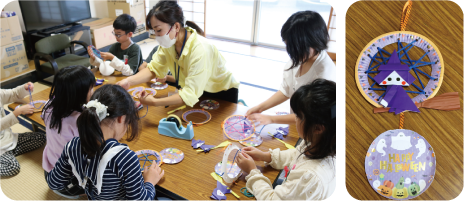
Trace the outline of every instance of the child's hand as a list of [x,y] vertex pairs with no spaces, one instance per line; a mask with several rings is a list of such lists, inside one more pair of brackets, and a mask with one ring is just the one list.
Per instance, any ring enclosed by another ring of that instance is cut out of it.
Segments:
[[163,170],[156,164],[154,164],[149,167],[149,168],[145,166],[144,168],[143,177],[145,182],[149,182],[153,184],[154,185],[156,185],[164,175],[164,170]]
[[242,149],[242,153],[244,153],[248,155],[254,159],[256,161],[262,161],[271,162],[271,160],[272,160],[269,152],[264,152],[254,147],[246,147]]
[[255,125],[255,127],[262,126],[260,125],[265,125],[273,123],[272,120],[272,116],[260,114],[258,113],[254,113],[256,114],[252,114],[249,116],[246,117],[251,120],[260,123],[257,125]]
[[24,87],[26,91],[30,89],[32,93],[33,91],[34,86],[33,83],[29,82],[25,84]]
[[34,112],[34,106],[33,106],[29,104],[25,104],[27,105],[23,105],[13,111],[13,114],[17,117],[22,114],[24,115],[29,114],[33,114]]
[[87,50],[88,54],[91,58],[93,60],[95,60],[95,56],[91,47],[92,46],[88,46]]
[[130,84],[128,80],[126,79],[124,79],[116,83],[116,85],[120,85],[122,87],[126,90],[129,90]]
[[262,112],[260,108],[258,107],[260,106],[256,106],[248,110],[245,116],[247,117],[252,114],[256,113],[260,113]]
[[237,160],[237,164],[240,169],[249,174],[253,169],[257,169],[254,161],[252,157],[245,153],[240,152],[238,155]]
[[167,76],[163,77],[165,78],[155,78],[156,82],[158,82],[165,83],[167,79]]
[[110,61],[114,59],[114,55],[108,52],[102,52],[100,53],[102,58],[105,62],[105,60],[110,60]]
[[150,103],[153,103],[155,99],[152,95],[151,93],[147,93],[144,89],[138,96],[138,98],[141,104],[145,105],[147,106],[152,104]]

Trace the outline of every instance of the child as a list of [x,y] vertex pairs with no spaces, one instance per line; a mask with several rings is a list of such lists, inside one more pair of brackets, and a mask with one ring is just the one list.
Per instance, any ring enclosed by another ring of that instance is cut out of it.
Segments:
[[[114,29],[113,33],[115,36],[118,43],[113,44],[110,48],[108,52],[101,52],[101,59],[95,56],[90,46],[88,48],[88,53],[90,57],[90,64],[96,66],[100,66],[100,71],[105,75],[109,75],[113,73],[114,69],[121,71],[123,75],[129,76],[134,74],[138,72],[138,68],[143,62],[142,54],[139,45],[135,44],[131,39],[132,36],[136,29],[137,25],[135,19],[131,16],[127,14],[120,14],[115,20],[113,24]],[[115,68],[112,70],[108,70],[107,73],[104,73],[101,68],[106,68],[110,69]],[[112,62],[103,62],[109,60]]]
[[[290,101],[291,109],[295,111],[296,119],[296,126],[298,134],[303,140],[296,148],[283,151],[276,149],[265,152],[259,150],[253,147],[244,147],[237,157],[237,164],[244,172],[249,173],[246,177],[247,182],[246,184],[247,190],[255,196],[257,200],[318,200],[325,199],[334,193],[335,186],[336,124],[335,110],[336,92],[335,82],[321,79],[316,79],[311,84],[302,86],[293,94]],[[272,182],[258,170],[253,160],[262,161],[276,169],[285,169],[286,173],[286,179],[282,184],[272,189]]]
[[28,104],[20,106],[12,112],[6,115],[3,105],[12,102],[20,102],[25,96],[29,95],[29,90],[33,91],[34,86],[30,81],[24,85],[19,86],[13,89],[0,89],[1,115],[1,121],[0,142],[0,176],[13,176],[19,173],[20,169],[20,165],[15,156],[34,150],[42,146],[45,142],[45,134],[40,132],[31,132],[18,134],[13,132],[10,127],[19,122],[18,116],[20,115],[33,114],[34,110],[34,106]]
[[[54,167],[64,149],[65,144],[74,138],[79,136],[76,121],[83,110],[82,105],[87,103],[93,93],[93,88],[96,83],[95,76],[90,70],[83,66],[68,66],[58,71],[54,79],[49,96],[49,101],[44,108],[43,117],[46,129],[47,139],[47,143],[43,153],[42,166],[45,171],[45,177]],[[62,191],[56,191],[54,192],[65,197],[74,196],[77,200],[78,194],[85,194],[84,190],[77,185],[68,187]]]
[[80,186],[84,188],[89,200],[113,200],[117,199],[132,200],[152,200],[155,196],[155,186],[165,173],[157,165],[153,165],[149,168],[146,167],[142,176],[140,165],[137,155],[124,144],[117,142],[128,132],[128,141],[133,141],[139,134],[139,117],[132,98],[121,86],[106,84],[96,90],[88,103],[84,105],[84,109],[77,121],[79,136],[67,143],[58,161],[47,177],[47,183],[52,190],[64,189],[69,178],[76,177]]
[[310,11],[301,11],[294,14],[286,21],[281,30],[281,35],[283,40],[286,44],[286,49],[291,59],[286,65],[284,70],[283,81],[279,90],[266,101],[248,110],[246,116],[250,119],[261,123],[258,125],[264,125],[273,123],[282,124],[295,124],[294,110],[288,115],[272,116],[259,114],[266,110],[282,103],[289,99],[296,90],[301,86],[311,82],[318,78],[322,78],[334,81],[336,76],[334,63],[328,55],[326,51],[329,38],[326,24],[318,12]]

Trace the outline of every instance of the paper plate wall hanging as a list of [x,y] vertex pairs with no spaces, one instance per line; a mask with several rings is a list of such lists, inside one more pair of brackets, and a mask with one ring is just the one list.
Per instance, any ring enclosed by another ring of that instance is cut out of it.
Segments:
[[232,115],[225,119],[221,125],[225,134],[229,139],[237,141],[241,141],[246,140],[250,138],[254,135],[255,131],[255,127],[252,121],[246,118],[245,116],[241,115]]
[[[208,123],[211,119],[211,114],[208,112],[202,109],[192,109],[187,111],[182,114],[182,119],[186,122],[187,122],[191,121],[193,125],[198,125],[196,126],[202,125]],[[187,119],[187,116],[194,113],[197,113],[204,114],[206,118],[204,121],[199,122],[195,122]]]
[[[221,164],[226,164],[230,161],[233,165],[229,166],[225,165],[221,165],[221,172],[224,174],[220,174],[226,183],[231,183],[238,179],[242,172],[236,169],[239,167],[234,164],[238,153],[241,149],[237,146],[233,144],[232,144],[228,146],[224,152],[223,158]],[[233,160],[229,160],[229,156],[230,154],[234,154]],[[232,168],[227,168],[227,167],[231,167]],[[240,172],[240,173],[237,174],[237,172]]]
[[[236,162],[232,163],[232,161],[228,161],[226,167],[226,171],[230,178],[234,178],[241,174],[241,170],[238,166]],[[223,175],[224,172],[222,170],[222,161],[218,163],[217,163],[215,167],[215,172],[219,175]],[[236,153],[231,153],[234,154]]]
[[143,170],[145,166],[149,167],[151,164],[156,163],[159,167],[163,162],[163,157],[158,152],[154,150],[147,149],[145,150],[141,150],[135,151],[135,152],[138,157],[141,164],[141,169]]
[[151,88],[158,90],[162,90],[167,88],[168,86],[168,84],[166,83],[156,82],[152,84],[151,83]]
[[204,101],[200,102],[200,107],[207,110],[211,110],[218,109],[219,107],[219,102],[218,102],[214,100],[202,100]]
[[160,151],[160,155],[161,155],[163,159],[163,163],[170,164],[175,164],[181,162],[184,158],[184,153],[180,150],[176,148],[167,148]]
[[255,147],[261,145],[263,141],[263,139],[260,135],[255,133],[255,134],[252,135],[252,137],[246,140],[238,141],[243,145],[249,147]]
[[436,166],[436,157],[433,149],[426,139],[414,131],[403,129],[396,129],[387,131],[378,136],[371,144],[366,155],[365,164],[366,175],[370,185],[375,191],[386,198],[402,200],[415,198],[421,194],[431,185],[434,178]]
[[[42,100],[35,100],[37,101],[33,101],[28,104],[32,104],[33,105],[35,109],[40,110],[42,110],[42,108],[45,104],[48,101]],[[24,104],[20,105],[19,105],[15,107],[15,110],[21,106],[24,105]]]

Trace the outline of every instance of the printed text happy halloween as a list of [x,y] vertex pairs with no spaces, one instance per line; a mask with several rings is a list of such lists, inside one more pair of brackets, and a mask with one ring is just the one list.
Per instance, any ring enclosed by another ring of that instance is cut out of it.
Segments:
[[[380,167],[381,171],[383,169],[387,170],[387,172],[394,172],[392,171],[398,172],[400,171],[407,172],[412,169],[415,172],[422,171],[420,170],[425,171],[426,163],[424,162],[415,163],[412,159],[414,153],[409,153],[405,154],[389,154],[389,160],[387,161],[380,161]],[[394,163],[399,163],[397,164],[392,164]],[[410,161],[409,163],[407,162]]]

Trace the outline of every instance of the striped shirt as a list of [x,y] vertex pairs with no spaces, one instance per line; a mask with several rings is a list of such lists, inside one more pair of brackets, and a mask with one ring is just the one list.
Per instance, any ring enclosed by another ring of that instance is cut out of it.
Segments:
[[[89,199],[94,200],[117,200],[121,199],[130,200],[153,200],[155,196],[155,187],[150,182],[145,182],[142,175],[139,161],[137,155],[124,144],[120,143],[114,139],[110,139],[106,140],[106,144],[101,153],[90,159],[87,159],[87,155],[81,153],[81,142],[79,137],[75,137],[71,141],[67,143],[60,157],[54,167],[47,176],[47,183],[52,190],[62,190],[68,183],[69,179],[78,174],[78,180],[81,185],[85,184],[85,191]],[[104,170],[102,180],[98,180],[97,176],[100,159],[111,147],[122,146],[127,147],[121,150],[109,160]],[[101,182],[101,191],[98,195],[97,182]]]

